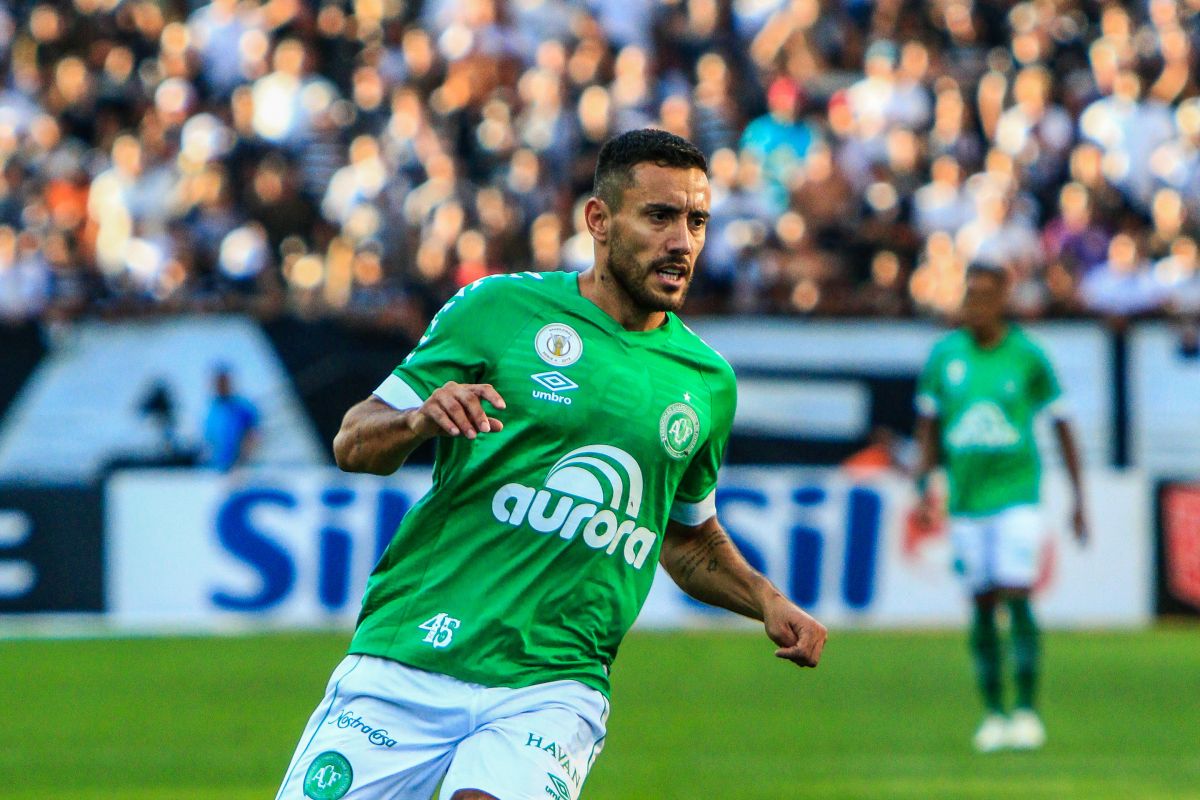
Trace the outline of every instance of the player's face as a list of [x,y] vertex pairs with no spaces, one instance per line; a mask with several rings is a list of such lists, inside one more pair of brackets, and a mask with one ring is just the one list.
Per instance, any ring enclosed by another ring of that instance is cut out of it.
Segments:
[[961,309],[962,323],[971,329],[988,329],[1002,322],[1006,306],[1006,281],[999,275],[975,273],[968,277]]
[[693,275],[696,261],[704,245],[711,198],[707,175],[700,169],[661,167],[650,162],[634,166],[632,184],[625,189],[620,208],[613,216],[607,264],[609,272],[637,307],[647,312],[678,311],[682,306]]

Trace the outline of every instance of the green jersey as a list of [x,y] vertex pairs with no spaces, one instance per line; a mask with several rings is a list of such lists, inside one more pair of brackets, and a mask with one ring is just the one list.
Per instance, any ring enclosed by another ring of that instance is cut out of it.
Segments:
[[370,578],[350,652],[375,655],[486,686],[518,687],[571,678],[608,694],[608,669],[650,590],[668,517],[694,526],[714,515],[717,472],[730,433],[736,398],[735,378],[729,365],[670,313],[664,325],[648,332],[629,332],[580,293],[576,274],[527,273],[486,278],[460,291],[436,316],[415,349],[375,393],[395,408],[414,408],[447,381],[492,384],[504,399],[503,429],[474,439],[439,438],[431,491],[407,514]]
[[1012,326],[999,344],[989,349],[981,348],[967,331],[960,330],[947,335],[935,345],[919,381],[917,399],[918,413],[938,418],[941,429],[941,447],[949,482],[949,512],[958,515],[986,515],[1017,505],[1039,502],[1040,463],[1034,431],[1035,416],[1044,408],[1061,400],[1061,388],[1045,353],[1018,328]]

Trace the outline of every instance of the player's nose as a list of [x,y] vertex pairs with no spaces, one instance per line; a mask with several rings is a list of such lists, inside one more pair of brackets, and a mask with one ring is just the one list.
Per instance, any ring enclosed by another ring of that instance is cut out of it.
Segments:
[[693,242],[688,228],[686,219],[682,219],[671,227],[665,244],[669,254],[676,256],[687,256],[692,252]]

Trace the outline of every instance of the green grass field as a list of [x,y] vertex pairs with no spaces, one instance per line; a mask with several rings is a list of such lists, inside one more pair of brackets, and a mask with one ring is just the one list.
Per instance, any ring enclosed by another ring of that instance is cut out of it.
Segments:
[[[584,800],[678,799],[781,800],[788,798],[1123,798],[1200,798],[1200,627],[1178,627],[1139,633],[1052,634],[1048,637],[1043,709],[1051,741],[1041,753],[977,756],[968,745],[978,714],[960,635],[944,633],[834,633],[819,671],[802,671],[774,659],[766,639],[750,633],[634,634],[626,642],[614,673],[614,705],[607,746],[584,790]],[[304,723],[344,647],[346,635],[275,635],[238,638],[0,641],[0,667],[6,700],[0,730],[0,797],[10,800],[175,800],[272,798]]]

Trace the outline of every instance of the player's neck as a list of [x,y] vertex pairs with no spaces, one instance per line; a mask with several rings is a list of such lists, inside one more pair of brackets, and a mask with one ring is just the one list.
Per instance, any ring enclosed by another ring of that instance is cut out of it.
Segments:
[[997,324],[976,328],[968,328],[968,331],[977,346],[983,349],[990,349],[1000,344],[1006,336],[1010,327],[1007,322],[1002,321]]
[[595,304],[626,330],[633,332],[649,331],[663,325],[666,320],[666,311],[648,311],[638,306],[628,294],[611,275],[603,274],[594,266],[579,275],[578,284],[581,296]]

